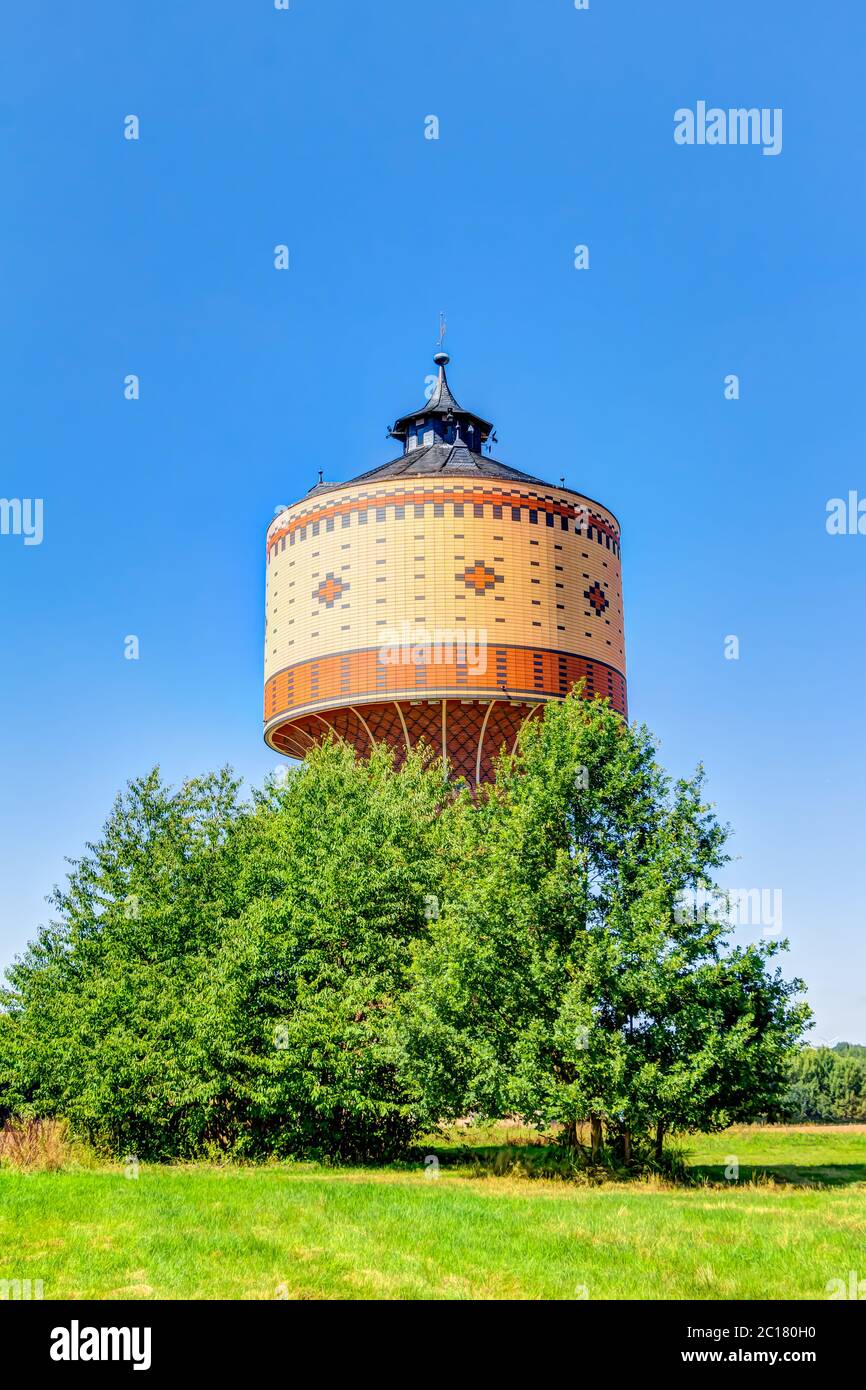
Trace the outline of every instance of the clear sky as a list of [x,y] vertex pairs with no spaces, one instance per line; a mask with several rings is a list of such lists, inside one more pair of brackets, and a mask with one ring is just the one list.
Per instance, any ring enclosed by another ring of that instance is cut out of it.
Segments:
[[[826,502],[866,488],[863,404],[866,8],[860,3],[729,0],[724,6],[601,0],[578,12],[572,0],[290,0],[187,0],[183,2],[7,5],[0,28],[0,114],[2,366],[0,388],[0,496],[44,500],[43,544],[0,534],[3,633],[0,690],[0,964],[9,962],[48,913],[43,897],[102,824],[117,788],[158,761],[172,780],[228,762],[255,782],[275,765],[261,738],[264,532],[270,517],[317,479],[345,479],[392,456],[385,426],[422,399],[441,309],[447,312],[451,384],[460,402],[496,422],[501,460],[583,491],[610,506],[621,520],[631,714],[649,723],[673,772],[705,761],[719,814],[736,828],[730,885],[782,891],[787,971],[807,978],[818,1038],[866,1041],[864,635],[866,536],[828,536]],[[759,145],[677,145],[674,112],[698,105],[782,109],[782,152],[766,156]],[[275,245],[290,247],[290,270],[274,270]],[[140,376],[140,400],[124,399],[124,377]],[[140,638],[140,660],[124,659],[126,636]],[[139,116],[140,139],[124,139],[126,116]],[[589,269],[574,269],[576,245],[589,246]],[[728,375],[739,376],[739,400],[724,399]],[[425,139],[425,117],[437,116],[439,139]],[[728,636],[739,638],[739,660],[725,659]]]

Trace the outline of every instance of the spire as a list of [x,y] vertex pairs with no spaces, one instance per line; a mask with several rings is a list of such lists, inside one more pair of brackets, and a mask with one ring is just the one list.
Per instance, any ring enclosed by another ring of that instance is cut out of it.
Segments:
[[450,389],[445,370],[450,361],[449,355],[440,349],[432,359],[438,368],[438,378],[430,397],[425,406],[397,420],[390,432],[391,436],[403,440],[405,452],[434,443],[453,443],[458,441],[479,454],[483,444],[493,431],[492,424],[460,406]]
[[449,354],[439,351],[434,357],[433,361],[438,367],[438,381],[428,403],[428,411],[432,413],[441,410],[462,413],[461,408],[454,397],[448,384],[445,369],[450,360]]

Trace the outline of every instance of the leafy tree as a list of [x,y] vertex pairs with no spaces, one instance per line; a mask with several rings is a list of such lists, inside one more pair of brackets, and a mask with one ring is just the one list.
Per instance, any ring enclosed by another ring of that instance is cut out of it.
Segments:
[[[525,730],[516,762],[502,761],[496,785],[473,796],[448,784],[430,754],[413,753],[398,772],[382,748],[364,763],[336,743],[315,751],[301,768],[243,804],[228,770],[168,789],[156,770],[119,795],[102,835],[70,869],[67,884],[53,894],[54,917],[10,971],[0,1006],[0,1112],[67,1117],[78,1132],[116,1152],[161,1159],[212,1152],[376,1158],[399,1152],[420,1128],[470,1110],[526,1116],[541,1127],[560,1122],[573,1143],[586,1120],[597,1156],[604,1137],[626,1159],[651,1130],[659,1149],[666,1129],[712,1128],[768,1112],[778,1101],[789,1049],[809,1013],[771,962],[780,945],[730,946],[727,925],[707,913],[681,911],[683,893],[708,886],[725,857],[725,832],[703,800],[702,775],[672,783],[660,769],[647,731],[628,727],[604,705],[574,697]],[[859,1058],[841,1057],[833,1104],[850,1110],[861,1098]],[[813,1082],[803,1071],[802,1102],[813,1106]]]
[[861,1123],[866,1121],[866,1049],[859,1045],[842,1043],[833,1048],[800,1048],[789,1061],[788,1089],[778,1113],[790,1121],[802,1123]]
[[441,775],[417,754],[396,774],[385,750],[361,764],[345,746],[328,745],[281,785],[272,785],[247,808],[237,802],[237,784],[227,772],[189,782],[173,793],[155,771],[119,796],[100,840],[72,865],[67,886],[52,895],[57,916],[11,970],[0,1021],[0,1104],[26,1113],[67,1116],[78,1131],[115,1152],[133,1151],[144,1157],[194,1156],[214,1149],[242,1153],[328,1153],[338,1157],[380,1155],[404,1144],[420,1119],[396,1073],[391,1013],[408,975],[410,944],[437,909],[439,812],[446,791]]
[[516,761],[500,765],[496,786],[454,806],[465,866],[444,911],[416,952],[414,990],[406,1001],[404,1065],[433,1110],[444,1116],[476,1109],[491,1115],[521,1114],[541,1127],[559,1122],[574,1142],[579,1124],[589,1121],[593,1153],[599,1156],[604,1123],[610,1140],[629,1160],[634,1136],[653,1128],[658,1153],[666,1130],[714,1129],[761,1114],[780,1087],[787,1051],[806,1023],[807,1009],[793,1000],[802,985],[766,968],[781,944],[730,947],[728,926],[704,911],[682,912],[683,893],[711,887],[713,872],[725,862],[725,832],[703,799],[703,775],[671,783],[658,765],[648,731],[626,726],[606,705],[574,697],[546,707],[544,718],[525,727]]
[[5,994],[5,1026],[0,1035],[0,1077],[6,1072],[7,1104],[40,1115],[64,1115],[90,1140],[157,1156],[196,1152],[207,1134],[209,1119],[198,1092],[193,1045],[196,998],[205,962],[217,947],[236,905],[238,827],[243,823],[236,782],[227,770],[168,789],[156,769],[118,795],[100,840],[71,865],[67,883],[50,896],[56,916],[8,973],[10,987]]
[[259,798],[248,855],[239,878],[244,910],[225,933],[202,1011],[214,1104],[234,1120],[243,1153],[316,1154],[345,1158],[380,1157],[404,1148],[422,1116],[397,1074],[393,1011],[408,982],[411,942],[420,938],[438,909],[442,870],[440,812],[445,791],[441,773],[414,754],[397,774],[384,748],[362,763],[345,746],[329,745],[317,751],[280,786],[272,786]]

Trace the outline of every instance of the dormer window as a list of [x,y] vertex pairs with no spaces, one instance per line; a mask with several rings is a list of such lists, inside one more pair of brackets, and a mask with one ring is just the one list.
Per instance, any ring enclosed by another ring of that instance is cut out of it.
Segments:
[[407,443],[407,450],[412,451],[418,447],[418,436],[413,434],[409,436]]
[[423,443],[425,446],[434,444],[435,440],[435,432],[432,430],[425,430],[423,437]]

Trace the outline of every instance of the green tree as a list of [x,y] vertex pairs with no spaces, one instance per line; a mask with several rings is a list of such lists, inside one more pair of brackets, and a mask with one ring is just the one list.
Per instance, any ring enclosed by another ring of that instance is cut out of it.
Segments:
[[156,1159],[210,1152],[381,1156],[404,1145],[422,1116],[397,1074],[393,1011],[408,978],[411,945],[436,913],[443,865],[441,807],[449,793],[440,771],[416,753],[398,773],[384,749],[362,764],[347,747],[331,744],[314,753],[304,766],[242,807],[229,772],[193,780],[172,792],[155,771],[119,796],[101,837],[71,868],[67,885],[52,895],[56,916],[11,970],[0,1016],[0,1107],[34,1114],[66,1116],[78,1132],[112,1150]]
[[[155,1158],[222,1152],[376,1158],[399,1152],[422,1126],[472,1110],[562,1124],[573,1142],[585,1121],[597,1156],[604,1137],[627,1160],[651,1131],[659,1149],[666,1129],[712,1128],[771,1112],[808,1012],[771,960],[781,945],[731,946],[727,924],[711,912],[682,910],[683,895],[708,887],[725,858],[725,835],[703,798],[702,776],[673,782],[661,771],[647,730],[629,728],[605,706],[574,697],[525,730],[516,761],[503,760],[496,785],[473,796],[448,784],[432,756],[414,752],[398,772],[384,749],[360,763],[348,747],[328,743],[295,772],[243,804],[228,770],[169,789],[154,770],[119,796],[100,839],[72,864],[66,885],[53,893],[54,918],[11,970],[0,1006],[0,1110],[67,1117],[78,1132],[114,1150]],[[849,1113],[862,1099],[861,1058],[833,1056],[828,1103]],[[805,1106],[815,1088],[807,1067],[800,1086]]]
[[66,885],[51,894],[55,917],[9,971],[0,1041],[0,1083],[5,1076],[6,1106],[36,1114],[66,1116],[78,1132],[99,1143],[157,1157],[197,1152],[212,1122],[201,1096],[195,1049],[195,1009],[206,962],[216,950],[236,905],[238,831],[245,818],[237,798],[237,783],[227,770],[168,789],[155,769],[118,796],[100,839],[71,865]]
[[603,1126],[626,1160],[632,1156],[633,1136],[653,1131],[658,1153],[666,1130],[712,1129],[761,1114],[781,1087],[787,1051],[806,1023],[807,1009],[793,998],[802,987],[767,967],[782,943],[730,947],[728,926],[711,912],[682,910],[683,896],[711,888],[714,873],[725,861],[725,833],[703,798],[703,774],[673,783],[661,770],[648,731],[626,726],[606,705],[574,698],[547,706],[544,718],[525,727],[514,763],[502,762],[495,787],[453,806],[465,867],[439,919],[416,951],[414,989],[406,1004],[404,1065],[433,1110],[451,1117],[469,1109],[500,1116],[518,1113],[542,1127],[559,1122],[573,1142],[580,1123],[589,1122],[593,1154],[601,1152]]
[[413,753],[398,773],[384,748],[362,763],[347,746],[330,744],[314,752],[302,767],[260,797],[238,886],[245,906],[226,931],[204,994],[199,1042],[212,1087],[212,1102],[238,1137],[239,1150],[251,1154],[316,1154],[344,1158],[378,1158],[403,1148],[420,1123],[421,1113],[397,1074],[394,1011],[408,983],[411,943],[421,937],[438,910],[443,864],[440,812],[447,791],[440,770]]
[[788,1089],[779,1113],[789,1120],[798,1123],[861,1123],[866,1121],[866,1050],[858,1045],[843,1043],[831,1049],[805,1047],[797,1050],[789,1062]]

